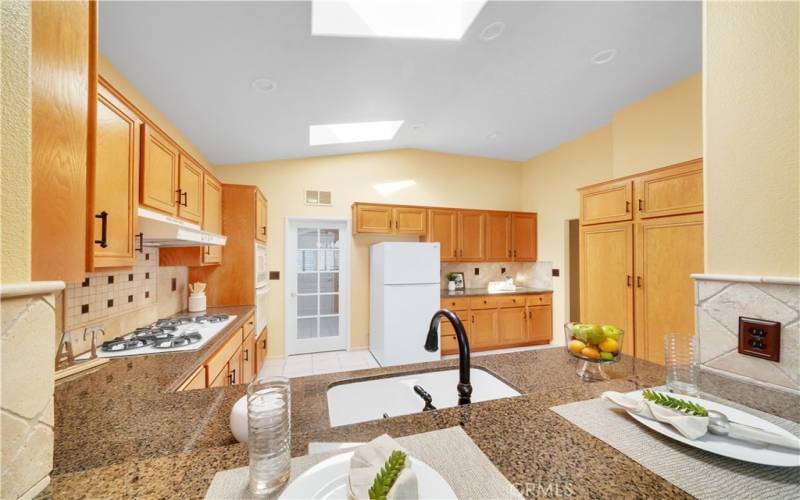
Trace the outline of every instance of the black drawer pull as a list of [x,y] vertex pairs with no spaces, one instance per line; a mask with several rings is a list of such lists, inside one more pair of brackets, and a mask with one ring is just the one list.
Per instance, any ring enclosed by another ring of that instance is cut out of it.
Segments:
[[139,245],[136,249],[139,253],[143,253],[143,233],[141,232],[136,235],[135,236],[139,238]]
[[107,241],[107,231],[108,213],[105,211],[103,211],[99,214],[95,215],[95,218],[101,219],[101,240],[95,240],[94,243],[99,244],[101,248],[105,248],[108,246]]

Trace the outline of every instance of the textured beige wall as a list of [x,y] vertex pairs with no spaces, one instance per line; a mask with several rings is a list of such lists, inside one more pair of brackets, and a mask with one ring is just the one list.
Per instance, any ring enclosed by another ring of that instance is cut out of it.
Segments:
[[139,108],[142,112],[168,135],[181,147],[198,161],[202,162],[209,169],[212,165],[201,151],[164,115],[105,57],[100,53],[98,64],[98,73],[126,97],[132,103]]
[[645,98],[614,113],[612,121],[613,127],[613,146],[614,164],[613,177],[620,177],[701,157],[703,153],[702,112],[702,76],[698,73]]
[[798,32],[800,23],[800,4],[796,2],[705,2],[705,99],[706,272],[798,277],[800,273],[800,119],[800,45]]
[[0,43],[2,47],[0,70],[2,77],[2,89],[0,93],[0,113],[2,117],[0,135],[0,155],[2,192],[0,196],[0,283],[26,282],[30,279],[31,203],[31,87],[30,81],[31,11],[29,2],[0,2]]
[[[269,200],[269,269],[281,271],[282,281],[272,283],[269,311],[270,324],[269,353],[271,357],[282,356],[284,351],[284,222],[286,216],[347,219],[351,217],[351,205],[354,201],[515,210],[521,207],[519,182],[521,168],[519,163],[414,150],[395,150],[382,152],[220,166],[215,169],[223,182],[258,185]],[[351,286],[351,346],[365,348],[368,344],[369,282],[369,245],[388,238],[361,235],[353,238]],[[304,189],[332,190],[333,207],[312,207],[304,205]],[[388,195],[379,194],[376,185],[413,179],[414,185]],[[397,240],[415,241],[414,237]]]
[[553,277],[553,309],[554,345],[560,345],[565,342],[559,326],[565,323],[569,312],[569,279],[567,267],[569,243],[568,220],[579,218],[579,198],[576,189],[583,186],[612,178],[613,167],[612,142],[612,125],[606,125],[525,162],[522,168],[522,208],[527,211],[538,211],[538,259],[542,261],[552,261],[553,267],[561,270],[561,277]]

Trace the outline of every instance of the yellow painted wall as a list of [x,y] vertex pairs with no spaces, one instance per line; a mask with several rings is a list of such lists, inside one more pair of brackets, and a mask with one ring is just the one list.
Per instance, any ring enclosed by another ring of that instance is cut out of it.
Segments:
[[31,270],[31,115],[30,49],[31,45],[31,10],[29,2],[2,2],[0,14],[0,43],[2,47],[0,66],[2,85],[0,96],[1,129],[0,134],[1,193],[0,198],[0,283],[29,282]]
[[213,169],[212,165],[203,153],[185,137],[183,133],[146,98],[106,57],[100,54],[98,65],[98,72],[102,76],[136,106],[182,148],[205,166]]
[[[269,200],[269,269],[281,271],[281,281],[273,281],[269,302],[270,331],[275,333],[269,337],[269,357],[282,357],[284,350],[284,225],[286,216],[347,219],[351,217],[351,205],[354,201],[515,210],[521,206],[519,182],[521,173],[520,163],[415,150],[395,150],[382,152],[217,166],[216,171],[222,182],[258,185]],[[351,287],[351,346],[365,348],[368,344],[369,298],[369,245],[377,241],[386,241],[386,237],[359,236],[353,237]],[[332,190],[333,207],[311,207],[304,204],[304,189]],[[414,181],[414,185],[383,196],[376,187],[400,181]]]
[[579,199],[576,188],[612,178],[613,165],[612,144],[612,125],[606,125],[523,163],[522,172],[522,210],[538,212],[538,260],[553,262],[553,267],[561,269],[561,276],[553,278],[553,309],[554,345],[561,345],[565,342],[560,327],[567,321],[569,308],[569,279],[567,271],[568,253],[568,220],[579,218]]
[[800,277],[800,161],[800,42],[799,38],[800,6],[797,2],[705,2],[705,131],[706,271],[711,273],[747,274]]
[[612,118],[614,164],[613,177],[620,177],[701,157],[703,152],[702,115],[702,75],[698,73],[645,98],[614,113]]

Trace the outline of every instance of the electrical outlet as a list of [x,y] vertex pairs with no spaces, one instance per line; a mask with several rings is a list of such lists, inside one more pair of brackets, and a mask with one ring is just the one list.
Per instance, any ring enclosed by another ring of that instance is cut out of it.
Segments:
[[781,324],[778,322],[746,317],[739,317],[739,339],[738,352],[742,354],[752,356],[777,362],[780,360],[780,336]]
[[171,281],[171,291],[176,291],[177,289],[177,280],[176,278],[172,278]]
[[559,277],[560,275],[560,270],[556,268],[553,268],[552,271],[552,276],[555,277]]
[[480,268],[476,267],[474,269],[474,275],[477,276],[478,276],[480,272]]
[[501,267],[501,271],[500,274],[504,276],[506,273],[506,269],[505,267]]

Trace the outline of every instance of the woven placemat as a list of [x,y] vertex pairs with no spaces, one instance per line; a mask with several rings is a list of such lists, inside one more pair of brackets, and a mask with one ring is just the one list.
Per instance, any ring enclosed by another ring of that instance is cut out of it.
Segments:
[[[611,446],[646,468],[695,497],[702,499],[783,498],[800,499],[800,467],[780,467],[759,465],[719,456],[684,444],[663,436],[640,424],[623,411],[614,410],[607,402],[599,398],[549,408],[578,427]],[[777,425],[800,436],[800,424],[728,401],[703,394],[703,398],[745,411]]]
[[[499,471],[464,431],[460,426],[397,438],[398,443],[407,449],[412,456],[424,462],[437,471],[449,484],[459,499],[518,499],[523,497],[518,491]],[[233,500],[253,498],[248,491],[248,467],[217,472],[206,494],[206,500]],[[315,464],[338,453],[342,453],[342,448],[333,451],[293,458],[291,462],[291,481]]]

